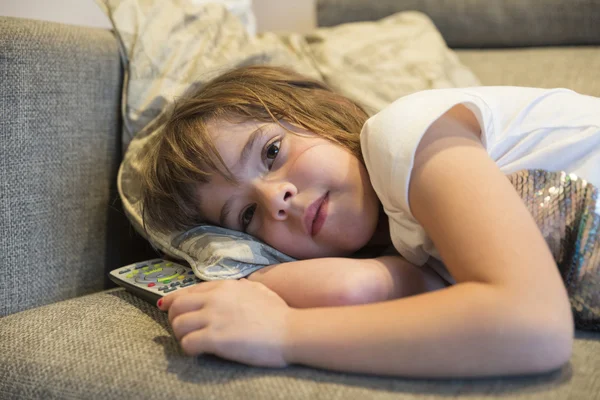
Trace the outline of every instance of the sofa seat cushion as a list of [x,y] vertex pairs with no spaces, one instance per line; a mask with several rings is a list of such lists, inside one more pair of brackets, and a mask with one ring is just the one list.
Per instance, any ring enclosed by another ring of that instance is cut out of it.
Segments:
[[527,86],[549,88],[562,87],[572,89],[580,93],[600,97],[600,81],[598,73],[600,69],[600,46],[578,46],[574,47],[550,47],[517,49],[457,50],[456,53],[463,64],[470,68],[480,80],[483,85],[500,85]]
[[600,391],[597,373],[600,369],[600,334],[578,331],[571,362],[553,373],[530,377],[469,380],[419,380],[340,373],[299,366],[277,369],[251,367],[210,356],[190,357],[184,355],[171,333],[166,313],[120,289],[107,291],[69,300],[7,316],[0,321],[0,352],[0,399],[105,399],[109,398],[144,399],[305,399],[422,399],[446,399],[450,396],[466,395],[472,400],[514,397],[521,399],[593,399]]

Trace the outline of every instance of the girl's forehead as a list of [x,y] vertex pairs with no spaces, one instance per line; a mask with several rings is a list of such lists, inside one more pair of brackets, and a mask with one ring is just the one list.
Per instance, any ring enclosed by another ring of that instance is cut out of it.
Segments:
[[227,136],[233,135],[238,136],[254,126],[258,126],[261,122],[254,120],[245,120],[229,118],[213,118],[206,123],[206,125],[208,132],[213,139],[218,139]]
[[229,146],[234,143],[241,143],[242,147],[246,143],[251,134],[259,128],[263,128],[274,123],[265,122],[251,119],[247,120],[216,119],[208,122],[206,126],[209,135],[215,144],[226,142]]
[[252,120],[241,121],[221,120],[209,121],[206,126],[209,135],[217,149],[220,155],[225,161],[227,166],[231,168],[239,159],[242,154],[244,149],[252,138],[256,139],[256,136],[268,123]]

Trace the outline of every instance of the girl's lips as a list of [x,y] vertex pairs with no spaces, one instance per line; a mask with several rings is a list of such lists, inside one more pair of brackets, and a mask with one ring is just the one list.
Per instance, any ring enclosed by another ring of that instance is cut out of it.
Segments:
[[305,223],[307,227],[307,232],[310,232],[311,236],[317,235],[321,229],[327,217],[328,195],[328,191],[324,195],[311,204],[311,205],[307,210],[305,217]]

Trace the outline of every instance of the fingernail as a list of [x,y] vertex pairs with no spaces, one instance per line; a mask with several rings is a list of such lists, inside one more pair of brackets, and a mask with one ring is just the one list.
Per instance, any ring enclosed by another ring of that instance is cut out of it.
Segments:
[[160,298],[157,303],[157,306],[160,308],[162,304],[163,300],[164,299]]

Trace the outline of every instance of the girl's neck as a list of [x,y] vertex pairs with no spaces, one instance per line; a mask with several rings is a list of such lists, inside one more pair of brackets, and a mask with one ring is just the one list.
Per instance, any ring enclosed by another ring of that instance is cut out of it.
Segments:
[[383,205],[380,205],[379,210],[378,223],[375,231],[373,235],[367,244],[356,253],[361,254],[365,253],[367,254],[376,253],[374,254],[380,253],[392,244],[391,238],[389,230],[389,222],[388,218],[383,209]]
[[389,220],[387,215],[384,210],[382,205],[380,203],[379,210],[378,223],[374,234],[368,244],[375,246],[388,246],[392,244],[389,228]]

